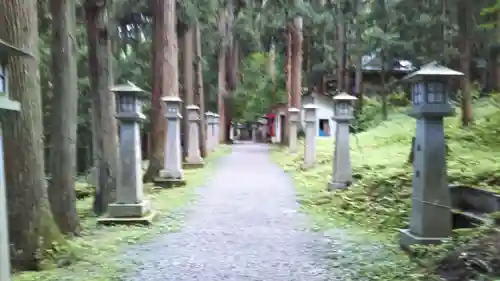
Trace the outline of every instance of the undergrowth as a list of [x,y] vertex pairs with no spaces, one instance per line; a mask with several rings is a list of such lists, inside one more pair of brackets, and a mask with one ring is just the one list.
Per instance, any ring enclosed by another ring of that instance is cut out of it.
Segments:
[[[276,148],[272,156],[295,180],[299,197],[303,206],[317,214],[338,218],[363,226],[367,229],[393,237],[399,229],[408,227],[410,210],[412,167],[408,160],[415,129],[415,120],[401,113],[389,115],[389,119],[376,127],[351,136],[351,152],[354,183],[349,189],[336,192],[332,195],[326,191],[327,184],[331,177],[333,141],[328,138],[317,138],[317,163],[313,169],[302,170],[303,150],[294,155],[287,153],[285,148]],[[500,108],[497,101],[498,97],[492,97],[488,99],[476,101],[475,108],[475,124],[468,128],[461,128],[459,116],[444,119],[448,149],[447,159],[449,183],[477,186],[497,192],[500,192],[500,155]],[[415,270],[408,265],[408,276]],[[405,280],[421,280],[409,278]]]
[[22,272],[14,274],[12,281],[119,281],[132,263],[138,262],[125,257],[123,252],[128,246],[152,239],[155,235],[177,231],[182,222],[183,207],[194,199],[194,190],[204,183],[213,172],[214,163],[217,158],[227,152],[231,148],[222,145],[219,149],[207,157],[205,167],[200,169],[185,170],[185,175],[187,186],[178,188],[153,190],[153,185],[145,184],[145,192],[158,216],[151,226],[126,226],[122,225],[108,226],[97,226],[97,219],[92,212],[92,199],[87,193],[92,192],[85,183],[78,183],[77,187],[82,199],[77,201],[77,207],[81,220],[83,231],[82,235],[74,239],[68,240],[68,246],[64,249],[54,249],[51,260],[44,261],[44,270],[36,272]]

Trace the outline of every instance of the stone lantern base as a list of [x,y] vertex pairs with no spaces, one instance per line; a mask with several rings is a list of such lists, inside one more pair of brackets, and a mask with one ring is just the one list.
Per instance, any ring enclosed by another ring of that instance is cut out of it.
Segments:
[[197,163],[192,161],[183,163],[183,169],[193,169],[202,168],[204,167],[204,163],[202,159],[201,161],[197,162]]
[[185,180],[183,175],[179,175],[181,176],[177,178],[169,177],[171,176],[167,177],[167,174],[165,170],[161,170],[159,176],[153,179],[153,183],[158,187],[163,188],[170,188],[184,186],[186,185],[186,180]]
[[142,202],[135,204],[123,204],[117,203],[109,204],[108,209],[108,215],[98,219],[98,223],[103,225],[122,224],[140,224],[147,225],[151,224],[156,216],[156,213],[152,209],[148,200],[143,200]]
[[421,237],[411,233],[410,229],[401,229],[399,232],[399,243],[401,248],[406,251],[411,252],[411,249],[410,249],[412,245],[435,245],[440,244],[445,241],[449,239],[448,237]]

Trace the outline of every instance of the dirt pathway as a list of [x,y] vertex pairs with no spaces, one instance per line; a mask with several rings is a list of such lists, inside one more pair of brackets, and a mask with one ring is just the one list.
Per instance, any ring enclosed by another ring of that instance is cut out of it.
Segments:
[[327,271],[327,256],[331,256],[329,239],[318,233],[307,231],[307,219],[298,210],[292,182],[286,174],[269,158],[267,145],[257,144],[241,144],[234,146],[232,153],[222,159],[213,178],[205,186],[200,188],[199,200],[189,212],[183,227],[179,232],[166,234],[136,248],[133,254],[141,263],[127,281],[174,281],[193,280],[274,281],[313,281],[344,280],[338,275]]

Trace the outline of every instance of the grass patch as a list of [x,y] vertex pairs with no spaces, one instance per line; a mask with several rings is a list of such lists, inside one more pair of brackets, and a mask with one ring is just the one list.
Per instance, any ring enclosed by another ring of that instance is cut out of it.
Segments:
[[[353,172],[356,180],[348,190],[335,192],[332,197],[326,190],[327,184],[331,177],[333,148],[332,140],[327,138],[318,138],[317,143],[318,164],[308,171],[301,168],[303,161],[303,150],[293,156],[286,152],[286,148],[276,148],[273,152],[273,157],[277,163],[290,173],[296,182],[298,196],[305,210],[311,214],[319,224],[326,228],[337,226],[344,221],[351,225],[356,224],[371,233],[375,232],[384,237],[391,244],[396,244],[393,239],[398,229],[408,227],[410,209],[412,166],[407,162],[411,146],[411,139],[415,131],[415,119],[400,113],[390,115],[390,119],[376,127],[351,137],[351,151]],[[496,97],[475,102],[475,123],[472,127],[464,129],[460,127],[460,120],[458,116],[445,119],[445,128],[449,152],[447,159],[449,182],[479,186],[493,191],[500,192],[500,148],[499,134],[500,126],[500,111]],[[385,280],[420,280],[420,274],[415,273],[416,267],[408,262],[391,262],[386,266],[375,266],[380,270],[392,275],[396,272],[401,274],[398,279],[390,275],[382,275]],[[378,276],[375,272],[371,271],[372,276]]]
[[88,197],[77,202],[78,209],[84,231],[82,236],[69,241],[69,251],[60,251],[68,253],[66,257],[59,258],[59,263],[65,259],[71,260],[72,264],[66,267],[59,267],[55,265],[50,269],[38,272],[23,272],[14,274],[13,281],[111,281],[120,280],[128,265],[135,262],[129,258],[123,258],[123,252],[128,246],[152,239],[157,235],[178,230],[182,222],[182,208],[193,201],[196,188],[202,185],[213,172],[215,160],[230,151],[230,146],[221,145],[219,149],[205,158],[206,166],[200,169],[184,170],[187,183],[186,187],[158,190],[153,190],[151,184],[145,185],[145,191],[154,209],[158,213],[158,217],[150,227],[138,226],[97,226],[97,218],[91,213],[92,199]]

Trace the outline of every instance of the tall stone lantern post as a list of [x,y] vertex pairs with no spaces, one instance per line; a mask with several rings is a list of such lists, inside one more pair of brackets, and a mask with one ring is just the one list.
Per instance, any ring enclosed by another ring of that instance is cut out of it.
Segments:
[[445,153],[445,140],[443,124],[444,117],[451,116],[454,112],[449,102],[447,81],[450,77],[463,75],[464,74],[439,65],[436,61],[423,66],[420,70],[406,76],[402,80],[411,83],[412,103],[412,109],[408,114],[416,119],[416,131],[413,152],[412,206],[410,224],[410,229],[400,230],[400,244],[403,249],[410,250],[410,246],[416,244],[426,245],[431,244],[437,244],[441,242],[452,234],[452,223],[451,196],[448,186]]
[[116,96],[117,105],[116,108],[116,119],[120,121],[119,138],[120,164],[120,178],[116,196],[116,202],[110,204],[108,208],[109,212],[108,216],[99,218],[98,222],[102,224],[123,223],[139,223],[148,224],[152,222],[155,213],[151,211],[150,202],[144,199],[142,176],[142,151],[141,142],[140,125],[146,118],[142,112],[142,101],[146,96],[143,90],[130,82],[127,84],[114,86],[110,89]]
[[212,112],[206,112],[205,115],[206,124],[207,128],[207,150],[212,152],[215,148],[215,144],[216,140],[219,136],[216,134],[216,130],[215,126],[216,126],[215,114]]
[[167,96],[162,98],[162,100],[165,104],[166,111],[165,116],[167,120],[167,133],[165,141],[164,158],[164,166],[160,173],[159,177],[154,179],[154,183],[159,186],[164,187],[181,186],[186,184],[184,177],[184,172],[182,166],[181,137],[181,133],[180,129],[182,116],[181,113],[181,108],[182,100],[176,96]]
[[[2,136],[1,125],[0,128],[0,280],[5,281],[11,281],[10,251],[8,231],[8,224],[6,192],[5,174],[4,167],[3,138]],[[10,111],[20,111],[21,107],[18,101],[10,100],[8,93],[8,84],[7,61],[9,57],[32,57],[29,54],[5,42],[0,39],[0,114]]]
[[189,138],[187,146],[188,148],[188,154],[185,160],[185,166],[193,168],[203,167],[204,165],[203,159],[201,156],[199,142],[199,133],[200,119],[201,121],[200,114],[200,108],[195,105],[191,105],[186,107],[188,115],[189,127]]
[[334,97],[334,109],[335,115],[332,119],[336,121],[337,125],[335,136],[335,143],[333,161],[332,178],[328,185],[328,190],[331,191],[335,189],[343,189],[349,187],[352,183],[352,172],[350,154],[350,140],[349,124],[354,118],[354,107],[353,103],[357,98],[346,93],[342,92]]
[[[215,136],[214,141],[214,149],[216,149],[223,140],[221,138],[221,132],[220,134],[221,128],[220,119],[220,115],[216,113],[213,113],[214,131]],[[223,130],[225,125],[226,124],[222,124]]]
[[304,106],[305,130],[304,156],[304,168],[310,168],[315,165],[316,157],[316,147],[317,125],[317,112],[318,106],[312,104],[308,104]]

